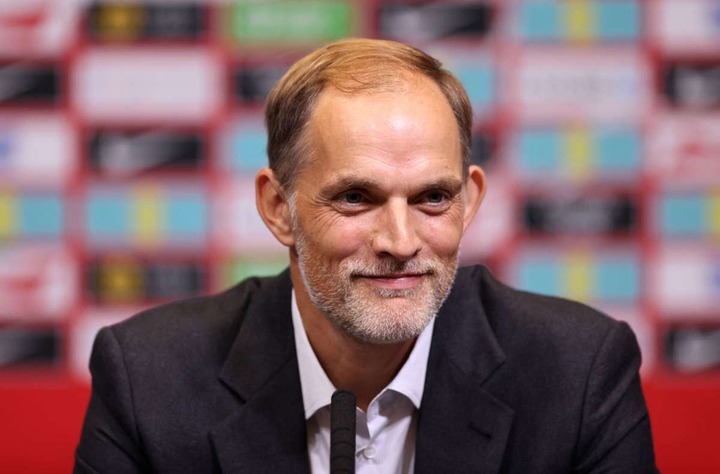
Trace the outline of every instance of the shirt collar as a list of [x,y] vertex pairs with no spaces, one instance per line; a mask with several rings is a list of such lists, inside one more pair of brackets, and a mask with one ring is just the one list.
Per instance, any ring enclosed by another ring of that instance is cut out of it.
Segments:
[[[307,337],[297,304],[295,293],[293,289],[291,301],[292,319],[304,408],[306,420],[310,419],[319,409],[330,405],[332,395],[336,389],[325,373],[317,358]],[[434,317],[418,337],[408,358],[396,376],[378,397],[387,390],[392,390],[406,396],[419,410],[425,383],[427,365],[435,319]]]

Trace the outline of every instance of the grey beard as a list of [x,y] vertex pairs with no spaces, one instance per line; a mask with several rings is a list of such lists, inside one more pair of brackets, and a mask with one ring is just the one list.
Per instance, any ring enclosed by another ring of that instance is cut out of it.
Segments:
[[375,288],[371,290],[380,300],[390,300],[394,298],[410,298],[418,294],[410,314],[399,314],[388,305],[384,307],[375,306],[359,299],[359,294],[352,291],[353,279],[362,276],[377,276],[400,272],[425,273],[431,276],[437,276],[438,269],[429,261],[414,260],[406,262],[400,262],[393,260],[381,260],[373,264],[355,260],[346,262],[341,268],[342,273],[339,277],[349,279],[323,288],[316,287],[308,271],[308,258],[304,236],[296,231],[295,240],[300,273],[311,301],[328,319],[357,341],[372,344],[387,344],[403,342],[416,338],[435,316],[450,292],[457,269],[457,257],[454,262],[449,281],[445,278],[432,288],[389,289]]

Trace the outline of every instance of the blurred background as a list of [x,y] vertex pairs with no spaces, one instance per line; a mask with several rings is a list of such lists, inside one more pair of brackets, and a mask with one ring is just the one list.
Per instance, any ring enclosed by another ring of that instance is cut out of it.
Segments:
[[322,44],[348,36],[387,38],[414,44],[439,59],[465,83],[475,110],[473,160],[488,172],[490,189],[477,220],[464,239],[462,261],[488,264],[499,277],[520,288],[582,300],[633,326],[643,353],[643,376],[660,468],[666,473],[720,473],[720,0],[547,0],[419,2],[369,0],[218,1],[180,0],[152,1],[0,0],[0,471],[5,472],[69,472],[89,394],[88,356],[96,330],[149,306],[184,297],[219,291],[252,274],[274,274],[286,266],[288,258],[255,214],[253,180],[255,171],[266,164],[262,101],[276,80],[294,60]]

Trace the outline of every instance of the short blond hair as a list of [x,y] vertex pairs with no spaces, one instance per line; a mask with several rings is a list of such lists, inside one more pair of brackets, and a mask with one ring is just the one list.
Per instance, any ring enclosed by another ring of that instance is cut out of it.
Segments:
[[438,60],[417,49],[404,44],[391,41],[367,39],[347,39],[326,46],[313,52],[296,62],[280,79],[269,94],[265,112],[265,121],[268,132],[267,152],[270,166],[283,187],[289,190],[293,187],[293,179],[305,164],[310,154],[303,136],[320,95],[327,86],[346,93],[355,93],[398,88],[407,83],[409,75],[419,74],[432,80],[439,88],[447,99],[457,121],[462,150],[463,174],[467,173],[470,157],[472,110],[466,91],[458,79],[445,69]]

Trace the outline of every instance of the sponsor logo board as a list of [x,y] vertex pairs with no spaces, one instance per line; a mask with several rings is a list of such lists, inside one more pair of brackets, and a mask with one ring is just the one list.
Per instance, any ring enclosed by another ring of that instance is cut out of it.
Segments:
[[648,171],[658,178],[675,182],[679,179],[686,180],[699,184],[716,182],[720,184],[720,124],[720,115],[704,115],[684,113],[680,114],[669,114],[659,117],[655,122],[651,132],[648,144],[649,152],[653,159],[647,162]]
[[638,225],[638,207],[635,201],[629,196],[566,196],[561,194],[554,196],[527,196],[521,204],[524,228],[530,234],[592,235],[605,234],[628,234],[636,230]]
[[527,42],[536,42],[591,43],[624,43],[636,41],[641,33],[641,8],[636,0],[577,0],[565,2],[551,2],[539,0],[527,0],[518,3],[513,16],[515,33],[518,37]]
[[197,132],[188,132],[157,129],[133,130],[109,130],[101,129],[93,132],[88,141],[90,163],[97,173],[112,178],[131,178],[155,171],[198,170],[206,159],[207,147],[203,136]]
[[205,32],[206,19],[204,14],[205,10],[202,4],[183,3],[175,4],[127,2],[110,1],[92,4],[88,9],[86,26],[90,38],[101,41],[128,42],[140,40],[192,40],[201,37]]
[[43,366],[58,367],[60,362],[62,337],[60,329],[35,328],[8,326],[0,326],[0,370],[35,368]]
[[65,230],[65,202],[62,196],[54,192],[34,191],[20,192],[0,187],[0,239],[9,240],[26,239],[36,241],[56,240],[62,237]]
[[229,13],[222,15],[228,19],[228,35],[239,47],[268,46],[285,46],[292,47],[329,42],[351,36],[356,36],[359,29],[357,12],[352,1],[332,0],[297,0],[291,1],[257,2],[238,2],[229,6]]
[[550,120],[638,120],[644,118],[652,104],[651,71],[647,57],[636,50],[571,50],[559,48],[545,48],[541,50],[527,50],[519,54],[515,64],[510,64],[507,69],[510,74],[508,93],[511,107],[516,110],[520,118]]
[[38,105],[51,107],[57,105],[61,96],[61,78],[56,66],[43,64],[32,64],[17,62],[0,63],[0,106],[33,106]]
[[88,289],[92,299],[97,304],[141,304],[147,302],[158,302],[162,300],[178,299],[198,295],[205,287],[205,271],[200,263],[186,260],[152,260],[128,254],[109,254],[92,260],[88,269]]
[[76,61],[72,91],[78,109],[89,121],[162,121],[166,123],[196,123],[206,121],[216,113],[221,105],[223,85],[219,58],[205,50],[190,48],[166,50],[137,49],[93,48]]
[[423,4],[399,4],[385,3],[380,6],[380,12],[379,28],[382,37],[390,39],[408,41],[435,41],[446,38],[470,37],[475,39],[485,36],[489,33],[493,19],[492,8],[485,4],[449,4],[438,2],[432,2]]
[[717,309],[720,305],[720,249],[712,246],[702,247],[673,246],[664,248],[651,262],[648,274],[651,276],[649,290],[652,300],[657,304],[662,318],[672,320],[687,318],[699,319],[710,319],[720,322],[720,314]]
[[521,289],[547,295],[558,296],[593,304],[614,304],[635,305],[639,300],[641,288],[641,277],[640,254],[635,251],[576,249],[568,250],[549,247],[522,249],[512,260],[509,274],[511,283]]
[[696,110],[718,110],[720,106],[720,63],[716,62],[706,63],[683,62],[681,63],[669,63],[664,66],[663,72],[664,84],[663,91],[667,100],[671,105],[681,109]]
[[688,239],[714,241],[720,240],[720,185],[716,188],[701,189],[693,188],[686,190],[663,190],[656,196],[654,213],[655,223],[655,229],[659,237],[674,240],[684,240]]
[[636,180],[641,171],[642,153],[642,136],[636,128],[619,125],[614,126],[580,127],[530,127],[520,128],[511,138],[511,153],[510,160],[514,173],[526,181],[543,182],[558,180],[576,182],[582,182],[596,180],[625,182]]
[[720,369],[720,327],[715,326],[673,326],[667,329],[664,334],[665,346],[665,360],[675,370],[686,373],[702,372]]
[[650,31],[655,42],[664,52],[679,55],[717,55],[718,47],[720,40],[720,0],[657,0],[648,4],[649,11]]
[[7,57],[57,56],[67,49],[75,36],[75,29],[76,23],[83,7],[83,3],[76,0],[2,0],[0,4],[0,55]]
[[93,248],[122,248],[155,249],[165,247],[178,249],[202,247],[206,242],[208,222],[208,208],[206,190],[202,186],[190,183],[186,184],[155,181],[148,181],[126,186],[93,185],[89,187],[85,209],[85,221],[86,239]]
[[75,132],[63,117],[58,115],[2,115],[0,119],[0,183],[4,182],[34,186],[62,186],[69,181],[78,168],[75,152]]
[[0,320],[13,321],[34,321],[57,320],[65,317],[77,300],[78,296],[76,262],[64,248],[58,245],[50,245],[21,243],[23,244],[0,246],[0,302]]

